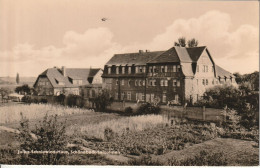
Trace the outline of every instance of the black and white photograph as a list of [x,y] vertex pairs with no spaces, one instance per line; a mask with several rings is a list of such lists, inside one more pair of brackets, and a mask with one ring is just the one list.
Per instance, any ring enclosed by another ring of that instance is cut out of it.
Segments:
[[0,167],[24,165],[44,165],[79,166],[83,165],[108,166],[259,166],[259,0],[233,0],[70,0],[0,0]]

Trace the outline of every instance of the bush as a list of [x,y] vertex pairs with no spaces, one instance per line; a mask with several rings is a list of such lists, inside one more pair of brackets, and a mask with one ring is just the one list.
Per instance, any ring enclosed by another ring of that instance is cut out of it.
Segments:
[[23,96],[21,100],[22,102],[27,103],[32,103],[32,100],[30,96]]
[[39,102],[44,104],[48,103],[48,100],[45,98],[41,98]]
[[105,90],[102,90],[98,95],[95,99],[94,97],[94,102],[96,106],[96,109],[100,111],[105,111],[107,106],[108,106],[113,102],[113,98],[110,95],[109,91]]
[[125,113],[129,113],[129,114],[133,113],[133,109],[130,107],[126,107],[125,109]]
[[84,100],[81,96],[77,95],[69,94],[69,95],[65,97],[65,102],[64,104],[70,107],[83,107],[84,105]]
[[160,108],[161,107],[152,105],[149,103],[145,103],[143,104],[138,108],[136,113],[139,114],[159,114],[160,110]]
[[[67,144],[67,138],[65,134],[65,124],[57,121],[57,115],[48,117],[46,114],[44,118],[38,126],[37,124],[35,128],[32,132],[29,128],[29,120],[22,117],[20,124],[21,127],[19,129],[20,133],[18,137],[20,142],[20,151],[24,150],[27,151],[65,151]],[[51,153],[43,154],[35,154],[32,153],[28,154],[21,154],[20,164],[46,164],[50,165],[55,164],[62,164],[66,163],[66,154],[57,153],[55,154]],[[33,137],[31,132],[35,135]]]

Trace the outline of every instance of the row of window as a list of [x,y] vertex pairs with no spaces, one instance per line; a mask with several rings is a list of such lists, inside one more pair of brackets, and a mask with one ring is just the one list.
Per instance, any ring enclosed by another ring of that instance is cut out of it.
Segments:
[[[209,70],[208,65],[203,65],[202,68],[202,72],[209,72]],[[197,72],[201,71],[200,70],[200,66],[198,64],[197,66]],[[214,72],[214,67],[212,65],[212,72]]]
[[[154,97],[156,96],[152,93],[153,94],[146,94],[146,102],[149,102],[160,101],[160,100],[164,103],[166,103],[167,99],[166,93],[163,93],[161,98],[159,98],[159,99]],[[132,96],[131,92],[122,92],[120,96],[121,101],[122,100],[126,100],[131,101],[132,99],[131,95]],[[145,101],[145,94],[143,93],[136,93],[136,95],[135,100],[138,101]],[[174,99],[173,101],[177,103],[179,102],[179,95],[177,94],[175,94]],[[115,93],[115,100],[119,100],[118,99],[119,94],[117,93]]]
[[[179,65],[164,65],[162,66],[150,66],[148,67],[149,71],[149,73],[154,73],[163,72],[161,73],[170,72],[180,72],[181,68],[181,66]],[[131,74],[132,70],[132,67],[128,66],[130,67],[124,67],[124,65],[121,69],[121,74]],[[146,71],[146,66],[136,66],[135,69],[135,73],[145,73]],[[116,69],[116,74],[120,74],[120,70],[119,68],[121,67],[117,66]],[[111,67],[108,67],[108,74],[111,74]]]
[[49,82],[39,81],[38,84],[40,86],[45,86],[49,85]]
[[[135,86],[145,86],[145,80],[135,80]],[[160,86],[168,86],[168,80],[166,79],[161,79],[160,82]],[[180,84],[180,80],[178,79],[174,79],[172,80],[173,86],[178,86],[179,88]],[[157,85],[156,80],[148,80],[148,86],[155,86]],[[125,81],[123,78],[121,81],[121,85],[125,85]],[[119,85],[119,81],[117,79],[116,84],[117,85]],[[130,81],[132,80],[128,80],[128,86],[130,86]]]

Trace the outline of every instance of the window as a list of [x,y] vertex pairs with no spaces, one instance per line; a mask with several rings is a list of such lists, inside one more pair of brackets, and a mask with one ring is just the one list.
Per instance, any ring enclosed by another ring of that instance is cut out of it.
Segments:
[[161,66],[161,72],[163,72],[164,74],[165,70],[164,66]]
[[173,86],[177,86],[177,80],[175,79],[173,79]]
[[177,65],[177,72],[180,72],[181,68],[181,66],[179,65]]
[[130,80],[128,80],[128,86],[130,86]]
[[143,71],[143,67],[141,65],[139,68],[139,72],[142,73]]
[[162,80],[160,80],[160,86],[163,86],[164,85],[164,81]]
[[152,73],[153,73],[153,67],[151,66],[149,66],[149,72]]
[[206,66],[206,72],[208,72],[208,66]]
[[178,102],[179,102],[179,95],[177,93],[175,96],[175,101]]
[[197,65],[197,72],[199,72],[199,65]]
[[127,92],[127,100],[131,100],[131,92]]
[[119,67],[116,67],[116,74],[119,74]]
[[111,67],[108,67],[108,74],[111,74]]
[[139,80],[139,86],[142,86],[142,80]]
[[202,79],[202,84],[205,85],[205,79]]
[[153,86],[156,86],[156,80],[153,81]]
[[208,85],[208,79],[206,79],[206,85]]
[[167,66],[165,66],[165,72],[167,72]]
[[142,95],[141,100],[144,101],[145,100],[145,96],[143,92],[141,95]]
[[138,82],[139,81],[135,80],[135,86],[138,86]]
[[166,96],[165,92],[162,96],[162,102],[165,103],[166,103]]
[[144,65],[143,70],[144,74],[146,71],[146,67]]
[[157,72],[156,66],[153,66],[153,72]]
[[176,65],[173,65],[173,72],[176,72]]
[[125,67],[122,67],[122,74],[125,74]]
[[180,87],[180,80],[177,80],[177,86]]
[[124,100],[125,98],[125,93],[123,91],[121,94],[121,100]]
[[138,67],[136,65],[136,69],[135,67],[136,70],[136,73],[138,73]]
[[149,82],[149,86],[153,86],[153,80],[150,80]]
[[117,81],[116,79],[116,85],[120,84],[119,83],[118,79]]
[[164,82],[165,86],[168,86],[168,80],[165,80]]
[[143,86],[145,86],[145,80],[143,80]]
[[124,85],[124,79],[122,79],[121,84],[122,85]]
[[129,65],[128,70],[128,74],[131,74],[131,67]]

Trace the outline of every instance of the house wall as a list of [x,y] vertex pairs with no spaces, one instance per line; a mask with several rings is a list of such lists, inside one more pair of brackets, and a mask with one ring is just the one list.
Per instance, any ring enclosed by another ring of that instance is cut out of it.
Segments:
[[36,84],[35,85],[35,89],[38,93],[40,95],[52,95],[54,90],[48,78],[46,77],[39,77],[39,78]]
[[92,84],[102,84],[102,76],[103,72],[104,71],[100,70],[98,72],[93,78]]

